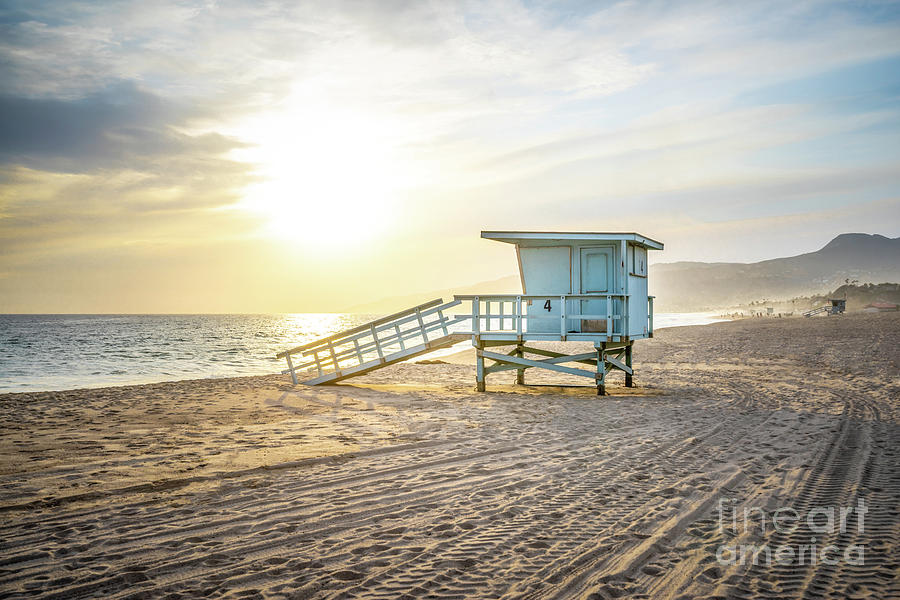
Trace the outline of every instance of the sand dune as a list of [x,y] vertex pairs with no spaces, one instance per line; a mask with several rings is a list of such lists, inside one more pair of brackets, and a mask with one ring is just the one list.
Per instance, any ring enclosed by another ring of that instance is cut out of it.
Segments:
[[[474,366],[462,354],[442,364],[401,364],[338,387],[294,388],[281,376],[183,382],[91,390],[1,396],[0,477],[0,595],[9,597],[460,598],[900,598],[900,315],[876,314],[814,319],[758,319],[660,331],[655,339],[637,343],[635,390],[614,379],[609,398],[552,373],[527,374],[536,387],[515,387],[513,371],[488,378],[488,393],[474,393]],[[815,537],[817,548],[864,546],[864,563],[756,564],[724,560],[722,549],[747,545],[800,548]],[[858,512],[849,513],[845,530],[824,531],[805,520],[792,532],[731,526],[731,517],[753,507],[755,516],[789,508],[804,516],[814,509],[858,507],[861,498],[867,507],[862,530]]]

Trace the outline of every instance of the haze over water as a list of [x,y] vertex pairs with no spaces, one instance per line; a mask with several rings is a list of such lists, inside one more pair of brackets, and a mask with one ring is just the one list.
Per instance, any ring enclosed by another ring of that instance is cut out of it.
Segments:
[[[329,313],[301,313],[261,315],[0,315],[0,392],[42,391],[158,382],[174,380],[272,374],[284,368],[284,362],[274,357],[278,352],[372,320],[373,315]],[[711,315],[698,313],[663,313],[655,316],[655,327],[700,324],[715,321]],[[453,351],[469,346],[469,342],[462,342]]]

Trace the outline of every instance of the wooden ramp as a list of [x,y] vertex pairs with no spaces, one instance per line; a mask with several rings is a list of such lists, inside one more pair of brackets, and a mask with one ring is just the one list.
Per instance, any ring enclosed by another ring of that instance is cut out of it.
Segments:
[[823,306],[804,312],[803,315],[805,317],[811,317],[822,313],[829,312],[831,306]]
[[452,333],[448,326],[453,320],[444,314],[445,310],[460,304],[459,299],[444,304],[441,298],[434,300],[277,354],[277,358],[285,358],[288,367],[282,373],[290,373],[294,384],[300,382],[298,378],[307,375],[313,376],[302,382],[308,385],[328,384],[359,375],[449,346],[471,337],[470,333]]

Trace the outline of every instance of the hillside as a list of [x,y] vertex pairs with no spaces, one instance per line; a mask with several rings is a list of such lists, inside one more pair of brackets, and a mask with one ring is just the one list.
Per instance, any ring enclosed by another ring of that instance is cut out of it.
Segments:
[[[655,305],[657,312],[685,312],[715,310],[742,305],[759,300],[782,300],[826,294],[849,280],[861,283],[878,283],[888,281],[900,281],[900,239],[859,233],[846,233],[838,236],[821,249],[810,253],[752,263],[721,263],[683,262],[654,264],[650,266],[650,292],[656,296]],[[491,294],[520,293],[521,285],[518,274],[466,286],[391,297],[347,307],[346,312],[381,314],[392,312],[440,297],[449,300],[455,294]]]
[[798,314],[804,311],[830,304],[831,299],[846,299],[846,309],[851,312],[861,310],[867,305],[873,303],[881,303],[900,304],[900,283],[881,283],[877,284],[867,283],[858,285],[852,284],[845,284],[831,291],[814,295],[780,299],[769,298],[753,300],[733,307],[738,312],[753,314],[772,307],[775,313],[792,314]]
[[842,298],[846,299],[848,310],[859,310],[871,303],[877,303],[900,304],[900,283],[882,283],[881,284],[843,285],[830,293],[812,297],[808,299],[807,304],[809,308],[820,306],[827,304],[831,298]]
[[743,304],[751,300],[766,299],[785,299],[826,293],[849,280],[864,283],[874,283],[900,280],[900,238],[889,238],[879,235],[850,233],[839,235],[820,250],[796,256],[751,263],[716,263],[686,262],[655,264],[650,267],[650,291],[657,296],[657,311],[682,311],[709,310]]

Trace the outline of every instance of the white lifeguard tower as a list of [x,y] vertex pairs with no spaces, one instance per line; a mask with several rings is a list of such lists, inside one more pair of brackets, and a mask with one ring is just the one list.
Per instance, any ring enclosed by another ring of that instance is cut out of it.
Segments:
[[[477,349],[476,379],[478,390],[484,390],[486,374],[516,368],[518,383],[524,383],[524,369],[536,367],[595,378],[599,394],[605,393],[606,375],[612,368],[624,371],[626,387],[632,387],[632,347],[634,340],[652,337],[653,298],[647,294],[647,250],[663,250],[663,244],[636,233],[483,231],[481,237],[515,245],[523,291],[523,295],[459,296],[454,298],[472,303],[472,340]],[[523,345],[528,341],[593,341],[596,352],[566,355]],[[514,344],[516,348],[511,354],[499,354],[485,348]],[[594,371],[561,366],[565,361],[595,365]],[[549,358],[541,360],[525,358],[528,353]],[[485,357],[495,363],[485,367]]]
[[[664,244],[634,233],[482,231],[481,238],[514,244],[524,293],[501,295],[458,295],[448,304],[438,299],[278,354],[287,360],[287,370],[296,385],[298,371],[306,370],[317,375],[304,383],[311,385],[332,383],[447,346],[469,338],[476,349],[476,390],[484,391],[487,374],[516,369],[518,384],[524,384],[524,373],[527,368],[540,368],[593,379],[599,394],[605,394],[607,375],[613,368],[625,372],[625,386],[633,386],[632,349],[634,340],[653,337],[653,297],[648,295],[647,250],[662,250]],[[529,341],[592,342],[595,351],[566,354],[526,345]],[[444,312],[468,304],[468,313],[447,316]],[[297,354],[309,360],[295,367],[291,357]],[[565,362],[591,365],[591,370],[565,366]],[[499,346],[514,346],[507,354],[494,351]]]

